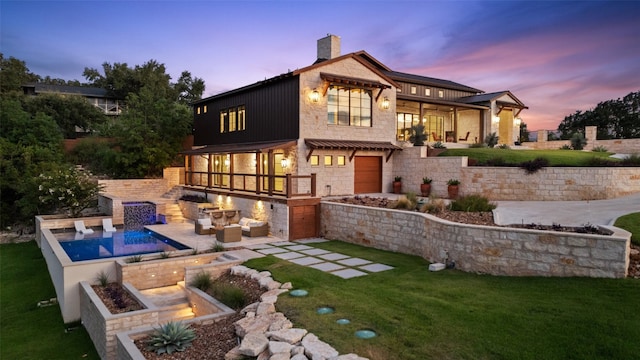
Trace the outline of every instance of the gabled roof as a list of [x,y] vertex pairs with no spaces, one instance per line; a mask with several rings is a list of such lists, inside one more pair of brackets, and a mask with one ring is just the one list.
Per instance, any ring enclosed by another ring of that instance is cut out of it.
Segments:
[[110,97],[106,95],[108,93],[106,89],[91,87],[74,86],[62,85],[42,84],[38,83],[31,83],[23,85],[23,88],[33,88],[36,94],[41,93],[52,93],[70,95],[79,95],[87,97]]
[[312,154],[315,149],[336,150],[344,150],[353,151],[349,157],[350,162],[358,151],[362,150],[369,151],[388,151],[386,162],[396,150],[402,151],[402,147],[395,145],[390,142],[378,141],[343,140],[325,139],[311,139],[307,138],[305,141],[306,146],[311,150],[307,155],[307,161],[309,160]]
[[498,92],[482,94],[472,96],[464,97],[457,99],[459,102],[471,104],[486,104],[495,101],[499,104],[513,107],[523,109],[527,109],[529,108],[508,90]]

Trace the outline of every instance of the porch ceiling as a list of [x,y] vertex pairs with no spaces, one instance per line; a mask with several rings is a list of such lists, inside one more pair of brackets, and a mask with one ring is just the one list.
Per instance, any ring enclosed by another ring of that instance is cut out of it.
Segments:
[[270,150],[281,149],[297,145],[297,140],[282,140],[280,141],[262,142],[231,144],[210,145],[195,149],[188,150],[180,152],[182,155],[215,154],[240,153],[245,153],[266,152]]
[[370,141],[346,140],[318,139],[305,139],[305,144],[310,150],[307,156],[307,161],[310,159],[312,154],[315,149],[336,150],[348,150],[353,151],[349,157],[350,162],[359,150],[378,151],[383,151],[388,152],[386,162],[396,150],[402,150],[402,147],[395,145],[390,142]]

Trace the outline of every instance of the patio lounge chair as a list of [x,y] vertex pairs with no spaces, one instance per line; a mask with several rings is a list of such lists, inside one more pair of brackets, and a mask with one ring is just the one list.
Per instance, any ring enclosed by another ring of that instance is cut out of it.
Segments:
[[91,234],[94,232],[93,229],[89,229],[85,227],[84,221],[80,220],[76,221],[74,221],[74,223],[76,231],[77,232],[84,234]]
[[102,219],[103,231],[104,232],[115,232],[118,230],[113,226],[112,221],[112,219],[110,218],[104,218],[106,219]]
[[200,235],[208,235],[213,234],[215,230],[215,226],[211,223],[211,218],[207,217],[202,219],[197,219],[195,223],[195,232]]

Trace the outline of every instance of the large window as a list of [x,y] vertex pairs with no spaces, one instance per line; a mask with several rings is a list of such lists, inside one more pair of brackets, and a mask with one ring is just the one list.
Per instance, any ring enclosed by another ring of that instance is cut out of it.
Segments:
[[409,141],[409,137],[412,135],[411,128],[412,126],[416,125],[420,122],[418,114],[402,113],[397,113],[397,141]]
[[367,127],[371,127],[372,121],[371,117],[372,107],[371,93],[369,90],[357,88],[349,88],[341,86],[337,86],[331,85],[328,90],[328,124],[339,125]]
[[246,129],[246,115],[245,106],[240,106],[227,109],[220,110],[220,133],[242,131]]

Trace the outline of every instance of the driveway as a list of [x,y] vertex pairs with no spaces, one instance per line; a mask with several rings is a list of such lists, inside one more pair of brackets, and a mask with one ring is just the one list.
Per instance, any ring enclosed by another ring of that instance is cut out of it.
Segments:
[[521,224],[529,224],[533,223],[547,225],[555,223],[565,226],[581,226],[586,224],[597,225],[612,225],[618,217],[631,213],[640,212],[640,193],[614,199],[583,201],[497,201],[498,206],[494,212],[494,220],[498,225]]

